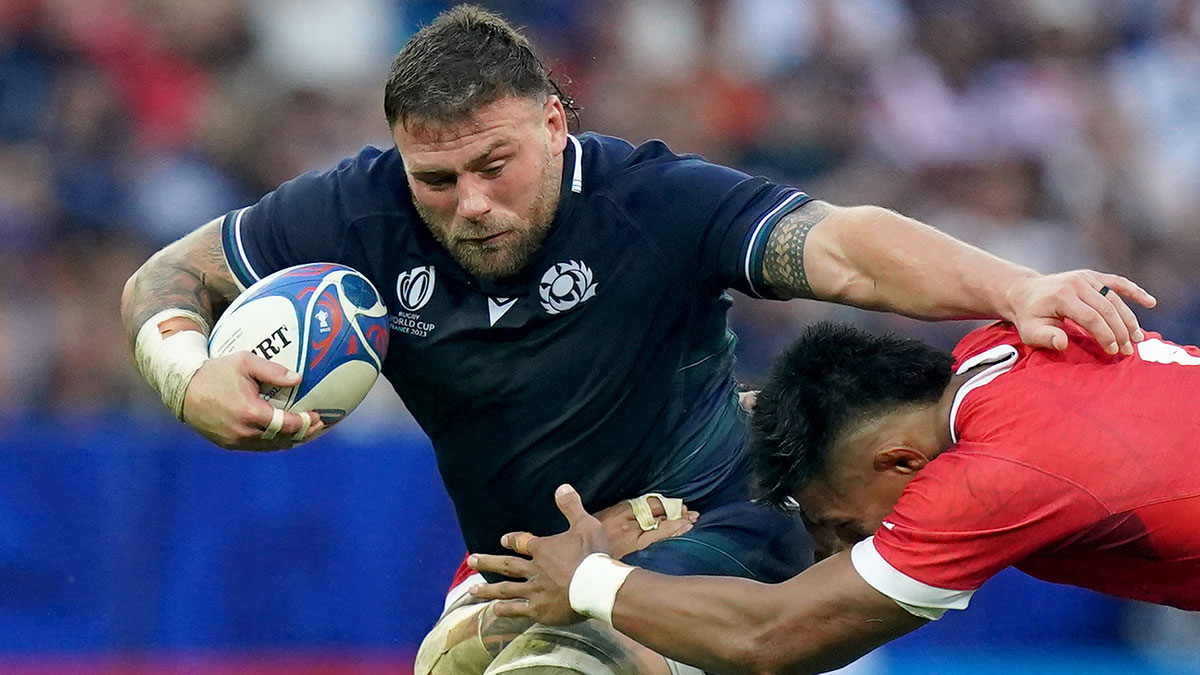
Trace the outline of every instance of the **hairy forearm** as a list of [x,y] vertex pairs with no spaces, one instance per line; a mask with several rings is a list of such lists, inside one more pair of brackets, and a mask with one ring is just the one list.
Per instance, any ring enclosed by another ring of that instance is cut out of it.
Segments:
[[224,260],[220,245],[218,224],[215,220],[158,252],[137,270],[125,285],[121,301],[122,320],[132,344],[146,320],[163,309],[177,308],[193,312],[211,322],[238,292]]
[[812,254],[819,259],[826,256],[832,264],[811,265],[809,276],[816,297],[869,309],[884,310],[924,319],[1009,318],[1014,314],[1006,293],[1017,281],[1038,275],[1034,270],[1008,262],[912,219],[880,207],[853,207],[840,209],[827,220],[823,237],[814,237]]

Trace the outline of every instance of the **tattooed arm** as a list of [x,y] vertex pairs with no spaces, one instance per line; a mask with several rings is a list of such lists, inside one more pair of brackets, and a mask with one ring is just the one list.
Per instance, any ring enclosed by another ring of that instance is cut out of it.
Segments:
[[[770,235],[763,261],[762,277],[777,295],[788,298],[814,298],[925,319],[999,318],[1014,322],[1026,344],[1065,349],[1067,338],[1061,327],[1064,319],[1074,320],[1088,330],[1110,353],[1133,353],[1132,343],[1142,338],[1137,319],[1120,296],[1125,296],[1149,308],[1156,302],[1150,295],[1125,277],[1084,270],[1045,275],[999,258],[895,212],[874,206],[840,207],[813,200],[791,212],[778,223]],[[1106,285],[1114,292],[1103,295],[1099,291]]]
[[[293,442],[290,437],[304,426],[299,414],[287,412],[274,441],[260,438],[275,414],[273,408],[258,396],[260,383],[292,387],[299,378],[282,366],[248,353],[240,353],[217,359],[205,360],[186,386],[182,404],[182,419],[211,441],[226,448],[266,450],[288,448]],[[158,252],[142,265],[126,283],[121,300],[122,319],[132,344],[137,349],[138,336],[146,322],[165,310],[180,310],[181,314],[194,314],[209,326],[240,292],[221,250],[219,219],[208,223]],[[206,327],[188,316],[175,316],[158,321],[157,331],[164,340],[180,332],[193,331],[207,333]],[[319,417],[311,413],[310,435],[320,429]]]
[[[121,305],[122,319],[132,343],[144,322],[162,309],[179,308],[194,312],[204,318],[210,325],[220,313],[238,294],[239,290],[225,261],[220,241],[220,219],[210,222],[152,256],[128,281],[123,292]],[[195,322],[181,317],[171,321],[162,331],[202,330]]]

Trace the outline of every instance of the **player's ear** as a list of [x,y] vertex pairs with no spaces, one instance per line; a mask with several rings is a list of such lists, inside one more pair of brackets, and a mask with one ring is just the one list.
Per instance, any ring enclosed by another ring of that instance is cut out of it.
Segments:
[[875,455],[873,465],[874,470],[878,472],[894,472],[904,474],[914,474],[925,466],[929,461],[925,454],[918,450],[904,446],[898,446],[880,450]]
[[567,141],[567,127],[566,112],[558,95],[549,95],[543,105],[542,118],[549,136],[549,143],[552,154],[556,156],[564,151]]

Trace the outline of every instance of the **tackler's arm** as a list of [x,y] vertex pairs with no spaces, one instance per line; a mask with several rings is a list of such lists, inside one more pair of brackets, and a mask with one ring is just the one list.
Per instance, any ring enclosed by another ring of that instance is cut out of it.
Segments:
[[618,630],[664,656],[717,673],[816,673],[840,667],[890,640],[918,628],[926,622],[868,584],[854,569],[848,551],[835,555],[782,584],[771,585],[727,577],[678,577],[657,574],[619,563],[606,556],[610,549],[601,524],[584,510],[577,494],[567,485],[556,491],[556,501],[571,525],[566,533],[543,538],[519,532],[505,535],[502,543],[516,552],[533,557],[474,555],[467,561],[471,567],[526,581],[507,581],[475,587],[470,591],[476,598],[503,600],[493,608],[497,616],[526,616],[543,623],[562,624],[588,617],[610,623]]
[[[611,624],[625,634],[665,656],[714,672],[747,673],[819,673],[845,666],[879,646],[927,623],[868,585],[852,567],[848,551],[823,561],[783,584],[771,585],[729,577],[674,577],[637,569],[630,573],[613,598]],[[601,591],[602,586],[582,577],[571,585]],[[586,606],[575,607],[591,616]]]

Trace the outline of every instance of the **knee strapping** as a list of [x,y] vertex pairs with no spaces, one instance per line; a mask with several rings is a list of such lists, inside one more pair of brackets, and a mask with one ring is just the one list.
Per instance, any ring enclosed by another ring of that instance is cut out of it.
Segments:
[[474,604],[454,608],[441,618],[421,643],[414,665],[414,675],[480,675],[495,656],[486,649],[477,629],[480,614],[486,605]]
[[533,624],[533,620],[522,617],[497,617],[491,609],[495,601],[487,603],[473,603],[450,607],[423,641],[418,651],[413,675],[481,675],[494,658],[516,637]]
[[526,631],[505,648],[485,671],[486,675],[517,673],[524,675],[638,675],[637,663],[627,647],[618,642],[607,627],[597,627],[588,622],[562,627],[536,625]]

